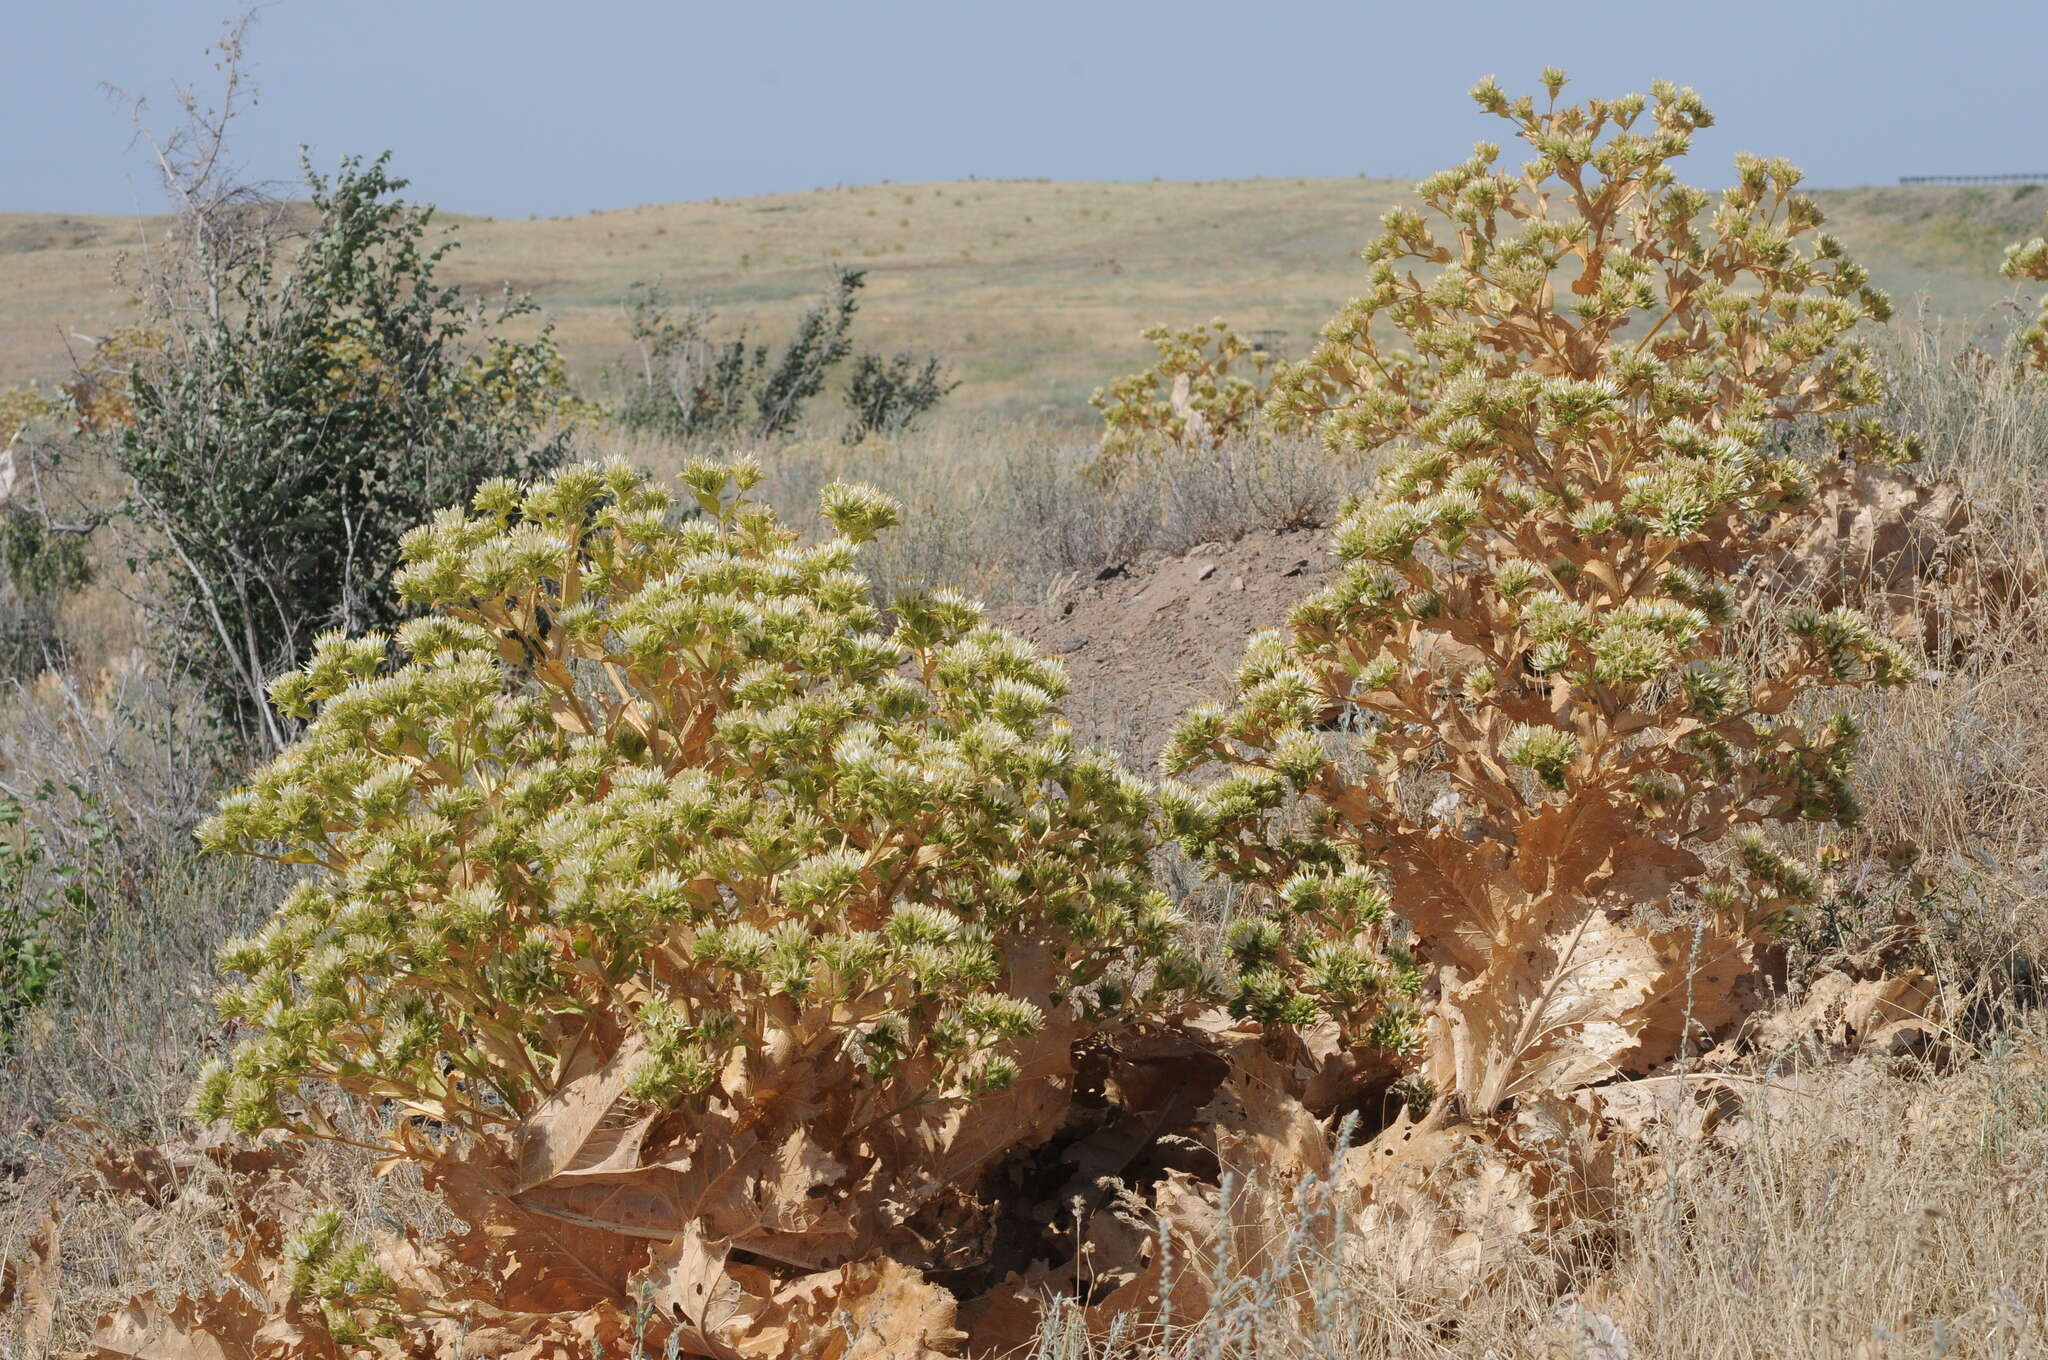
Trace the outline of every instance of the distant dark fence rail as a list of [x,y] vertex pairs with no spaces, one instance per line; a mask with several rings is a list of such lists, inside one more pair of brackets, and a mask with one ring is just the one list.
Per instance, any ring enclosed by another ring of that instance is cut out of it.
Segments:
[[2048,172],[2040,173],[1978,174],[1903,176],[1897,181],[1902,185],[1963,185],[1986,184],[2048,184]]

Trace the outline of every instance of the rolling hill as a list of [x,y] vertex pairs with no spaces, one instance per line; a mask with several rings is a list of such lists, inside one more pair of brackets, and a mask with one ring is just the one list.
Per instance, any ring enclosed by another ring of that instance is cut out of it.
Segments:
[[[447,267],[452,280],[482,291],[508,285],[531,294],[554,323],[582,385],[596,391],[606,366],[630,354],[620,303],[633,281],[662,279],[678,298],[704,300],[725,320],[773,336],[824,284],[828,263],[869,270],[859,335],[865,345],[943,353],[965,383],[953,399],[962,411],[999,416],[1087,420],[1086,395],[1108,377],[1140,367],[1149,352],[1137,333],[1152,322],[1190,324],[1221,315],[1285,352],[1299,352],[1361,277],[1356,253],[1384,210],[1409,194],[1405,180],[1287,180],[1097,183],[990,181],[845,187],[756,198],[684,202],[529,221],[447,216],[464,244]],[[1835,230],[1907,311],[1916,299],[1949,320],[1975,320],[2016,294],[1996,272],[2001,245],[2036,227],[2048,198],[2024,186],[1863,188],[1818,192]],[[150,224],[134,218],[0,213],[0,383],[53,378],[66,370],[67,352],[133,310],[120,277],[132,275]]]

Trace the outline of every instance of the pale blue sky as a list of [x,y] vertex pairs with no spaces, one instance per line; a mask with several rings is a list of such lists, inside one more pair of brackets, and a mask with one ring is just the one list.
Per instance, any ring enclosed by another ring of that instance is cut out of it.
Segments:
[[[1415,177],[1461,157],[1476,137],[1497,135],[1463,95],[1475,78],[1496,73],[1510,90],[1532,89],[1543,64],[1566,66],[1581,93],[1622,93],[1664,76],[1699,88],[1721,121],[1701,142],[1692,178],[1712,183],[1736,149],[1790,156],[1822,186],[1889,182],[1906,173],[2048,171],[2048,0],[1737,0],[1672,3],[1320,0],[1093,0],[825,3],[821,0],[275,0],[256,23],[250,48],[263,99],[241,132],[242,156],[259,176],[289,175],[303,141],[324,166],[341,153],[392,150],[416,197],[458,210],[516,217],[848,183],[987,177],[1127,179],[1369,174]],[[158,207],[157,189],[102,81],[151,94],[164,117],[172,81],[207,83],[206,49],[236,0],[70,0],[24,5],[6,21],[10,59],[0,101],[0,210],[128,211]]]

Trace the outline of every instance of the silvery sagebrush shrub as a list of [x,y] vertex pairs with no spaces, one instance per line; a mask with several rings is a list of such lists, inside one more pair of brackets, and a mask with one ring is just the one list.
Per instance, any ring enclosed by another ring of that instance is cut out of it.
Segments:
[[1782,451],[1790,422],[1823,418],[1843,460],[1906,463],[1916,450],[1859,412],[1880,397],[1879,372],[1850,331],[1889,308],[1829,235],[1791,164],[1743,155],[1720,202],[1678,181],[1671,166],[1711,118],[1696,93],[1659,82],[1650,95],[1558,105],[1563,74],[1545,71],[1546,106],[1483,81],[1472,93],[1534,150],[1520,170],[1502,168],[1495,144],[1417,186],[1428,210],[1394,209],[1367,250],[1367,289],[1331,322],[1313,354],[1276,374],[1267,419],[1383,460],[1376,486],[1342,514],[1334,579],[1247,647],[1231,704],[1193,710],[1165,753],[1169,772],[1208,772],[1204,787],[1169,786],[1165,799],[1176,834],[1217,873],[1255,889],[1230,934],[1238,1011],[1284,1024],[1334,1016],[1354,1042],[1409,1052],[1416,1085],[1488,1112],[1519,1092],[1561,1089],[1664,1060],[1737,1014],[1754,950],[1814,891],[1814,879],[1766,834],[1773,823],[1852,821],[1853,720],[1801,704],[1818,689],[1906,682],[1916,666],[1855,612],[1790,608],[1776,619],[1763,654],[1745,654],[1729,626],[1745,598],[1745,570],[1808,517],[1818,470]]
[[[2037,236],[2029,240],[2008,246],[2001,270],[2008,277],[2048,282],[2048,237]],[[2048,297],[2043,297],[2040,311],[2032,325],[2020,333],[2017,341],[2023,350],[2021,358],[2024,365],[2036,371],[2048,371]]]
[[221,1014],[254,1034],[202,1077],[196,1110],[241,1128],[333,1135],[316,1095],[334,1087],[392,1114],[379,1136],[402,1158],[482,1161],[524,1209],[649,1240],[690,1232],[761,1261],[817,1270],[883,1248],[915,1258],[921,1205],[966,1191],[989,1158],[1052,1131],[1076,1039],[1110,1017],[1143,1013],[1200,976],[1177,949],[1177,915],[1148,879],[1150,801],[1144,784],[1076,745],[1057,714],[1064,673],[949,592],[903,596],[885,619],[858,567],[859,546],[897,520],[897,506],[873,490],[838,483],[822,493],[829,535],[810,543],[747,497],[758,469],[698,463],[685,470],[680,499],[622,466],[577,465],[531,487],[498,480],[405,538],[398,589],[419,615],[388,634],[328,638],[272,692],[305,733],[202,828],[207,847],[308,867],[266,927],[225,948]]

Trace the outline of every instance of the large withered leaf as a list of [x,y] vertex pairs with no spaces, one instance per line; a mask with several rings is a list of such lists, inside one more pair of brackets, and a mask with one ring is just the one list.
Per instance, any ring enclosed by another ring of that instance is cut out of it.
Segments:
[[1973,531],[1966,490],[1951,480],[1921,481],[1907,470],[1867,465],[1839,466],[1814,496],[1815,514],[1799,517],[1781,552],[1766,555],[1766,567],[1754,574],[1745,609],[1786,597],[1811,600],[1822,607],[1849,606],[1865,610],[1899,640],[1939,650],[1996,627],[2026,601],[2039,596],[2048,574],[2048,563],[1986,549],[1994,541]]
[[733,1244],[789,1265],[815,1270],[841,1264],[871,1241],[878,1225],[872,1210],[855,1202],[855,1197],[875,1180],[877,1169],[871,1166],[861,1184],[842,1187],[850,1169],[803,1129],[796,1129],[783,1139],[751,1184],[755,1223],[735,1235]]
[[727,1247],[707,1243],[699,1226],[693,1223],[678,1237],[655,1251],[635,1289],[677,1329],[683,1348],[720,1360],[735,1360],[744,1354],[731,1339],[749,1335],[766,1301],[749,1293],[726,1269]]
[[180,1298],[166,1308],[152,1296],[138,1297],[101,1321],[93,1335],[91,1355],[98,1360],[258,1360],[257,1337],[267,1315],[237,1291],[194,1298]]
[[661,1167],[614,1173],[565,1176],[511,1196],[520,1209],[583,1228],[638,1238],[664,1240],[673,1236],[697,1216],[682,1190],[682,1178]]
[[676,1332],[683,1350],[720,1360],[888,1360],[956,1355],[963,1335],[954,1328],[956,1306],[953,1297],[915,1271],[893,1261],[860,1262],[783,1281],[755,1267],[731,1264],[726,1244],[709,1242],[692,1230],[658,1251],[639,1282],[650,1307]]
[[[803,1360],[939,1360],[958,1355],[965,1335],[955,1328],[957,1305],[952,1295],[911,1269],[891,1260],[862,1262],[804,1277],[776,1293],[790,1334],[791,1355]],[[763,1352],[747,1360],[771,1360],[772,1353]]]
[[1425,1071],[1439,1085],[1468,1092],[1476,1110],[1490,1111],[1512,1096],[1558,1094],[1652,1068],[1683,1050],[1702,1052],[1731,1029],[1757,1000],[1753,937],[1710,917],[1663,927],[1648,923],[1640,913],[1584,908],[1576,922],[1498,953],[1478,977],[1449,979],[1431,1018],[1435,1039]]
[[1895,594],[1909,592],[1918,581],[1941,571],[1955,553],[1967,551],[1968,511],[1961,487],[1950,481],[1923,483],[1906,470],[1872,465],[1840,465],[1815,494],[1815,513],[1798,521],[1802,531],[1788,552],[1772,561],[1767,582],[1811,594],[1827,605],[1845,604],[1851,596],[1872,590]]
[[1296,1092],[1298,1085],[1290,1068],[1253,1044],[1234,1052],[1232,1071],[1199,1118],[1213,1127],[1218,1159],[1224,1168],[1242,1175],[1256,1174],[1277,1182],[1293,1183],[1303,1177],[1327,1173],[1330,1163],[1330,1133],[1311,1113]]
[[61,1222],[55,1198],[45,1206],[39,1225],[29,1241],[26,1261],[0,1260],[0,1314],[18,1313],[17,1342],[24,1350],[34,1350],[48,1345],[54,1323],[61,1252]]
[[[635,1117],[620,1108],[627,1082],[645,1055],[644,1045],[633,1035],[597,1063],[569,1078],[520,1125],[514,1140],[518,1174],[515,1190],[523,1192],[565,1175],[628,1171],[638,1166],[641,1141],[653,1117]],[[592,1040],[583,1049],[595,1056]]]
[[441,1196],[449,1210],[472,1225],[468,1232],[450,1236],[441,1247],[449,1256],[497,1279],[503,1306],[527,1313],[576,1312],[603,1302],[624,1302],[627,1280],[645,1261],[649,1245],[645,1239],[583,1226],[525,1208],[511,1195],[512,1169],[479,1146],[460,1158],[430,1163],[422,1168],[426,1188]]
[[1537,1194],[1526,1169],[1466,1129],[1424,1125],[1347,1153],[1339,1177],[1346,1190],[1356,1196],[1355,1232],[1339,1246],[1341,1260],[1356,1261],[1370,1253],[1372,1269],[1407,1298],[1441,1307],[1462,1298],[1484,1282],[1487,1270],[1501,1270],[1525,1250],[1524,1241],[1539,1225]]
[[1406,1297],[1433,1308],[1453,1305],[1486,1282],[1536,1256],[1571,1249],[1582,1230],[1605,1221],[1613,1208],[1617,1174],[1614,1147],[1596,1115],[1578,1106],[1541,1096],[1522,1099],[1512,1117],[1477,1123],[1449,1121],[1440,1109],[1418,1121],[1405,1116],[1371,1142],[1344,1154],[1335,1180],[1353,1198],[1352,1231],[1338,1247],[1338,1258],[1369,1267]]
[[1891,1056],[1918,1051],[1946,1041],[1942,993],[1936,980],[1917,968],[1909,968],[1892,975],[1858,979],[1837,970],[1813,979],[1798,1004],[1759,1016],[1744,1037],[1747,1046],[1763,1054],[1838,1059],[1866,1053]]

